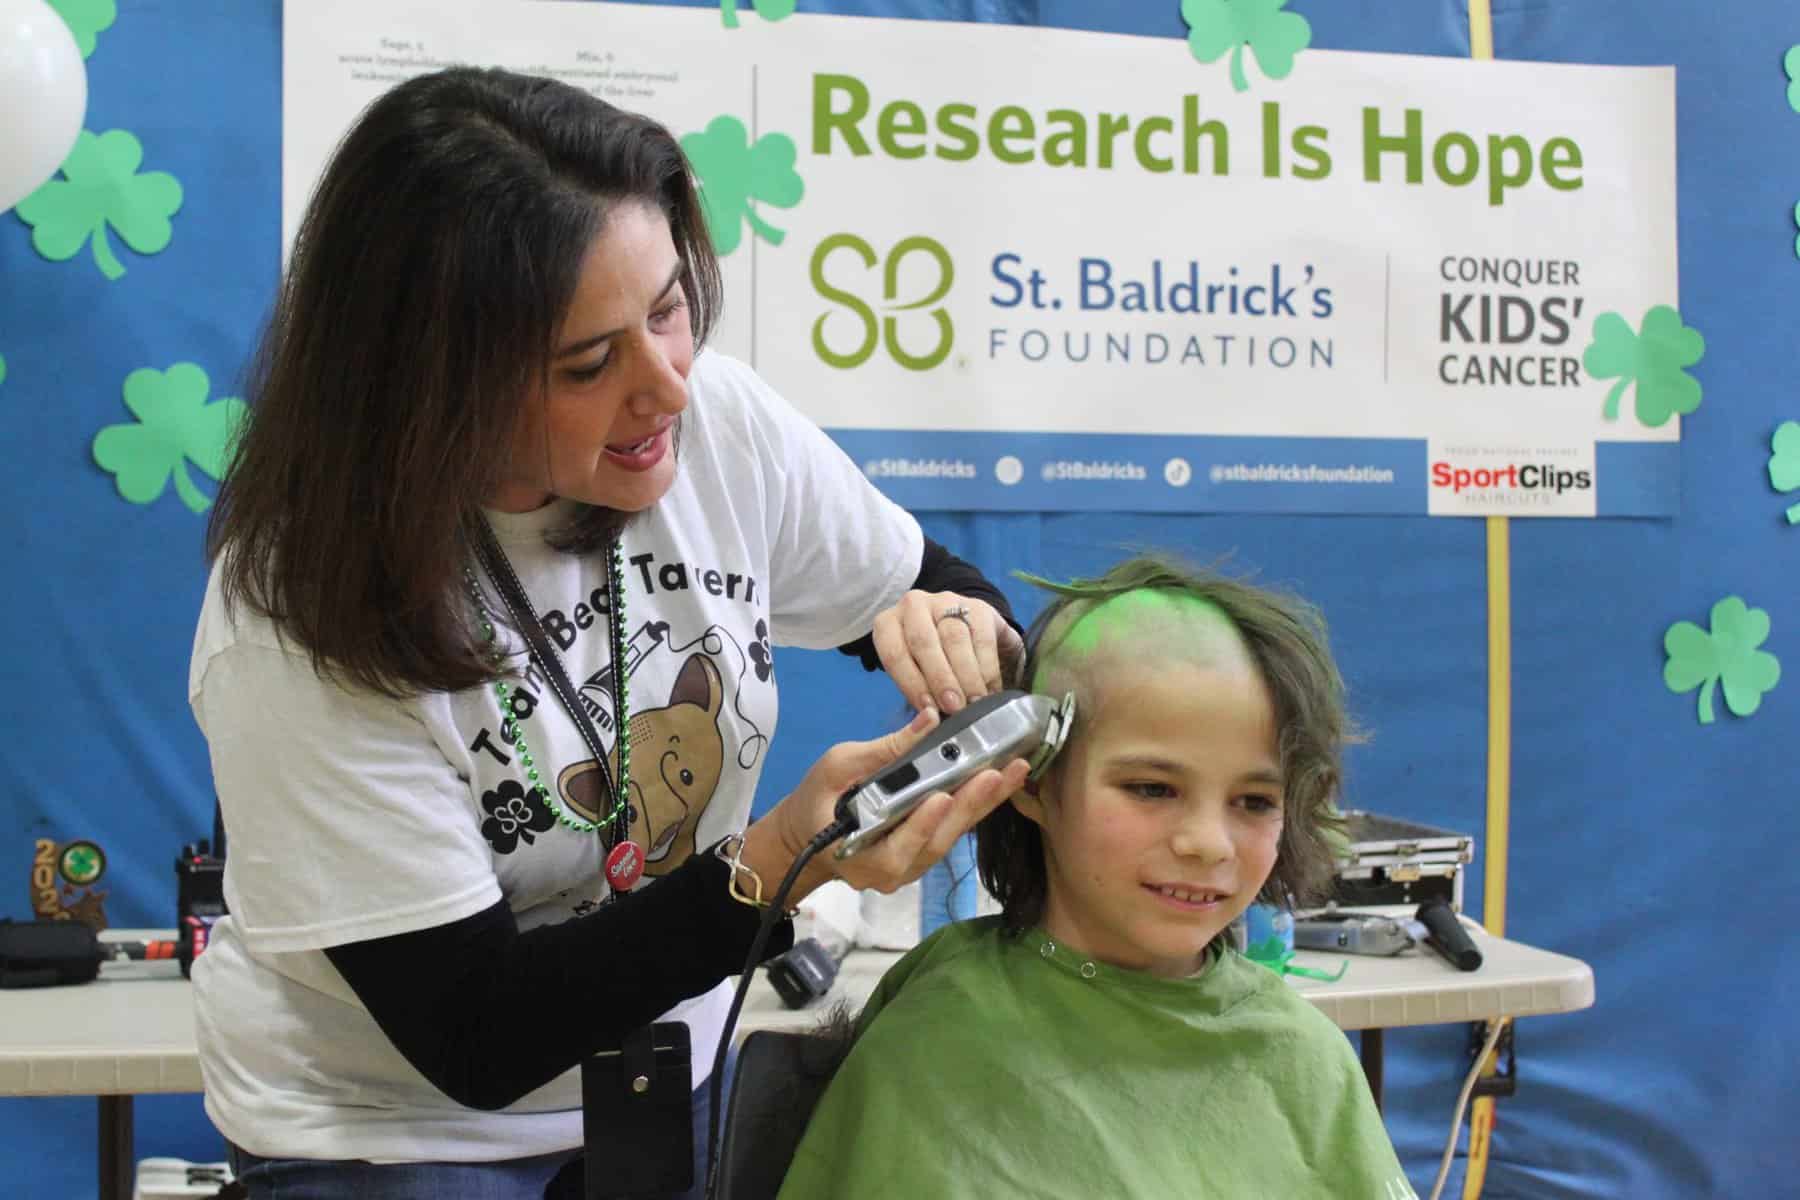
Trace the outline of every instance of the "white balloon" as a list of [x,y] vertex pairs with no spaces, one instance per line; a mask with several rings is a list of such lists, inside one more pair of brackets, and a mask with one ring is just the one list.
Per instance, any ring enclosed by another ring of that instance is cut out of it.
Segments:
[[72,149],[82,129],[87,101],[87,76],[81,52],[70,29],[44,0],[0,0],[0,212],[7,210],[52,177]]

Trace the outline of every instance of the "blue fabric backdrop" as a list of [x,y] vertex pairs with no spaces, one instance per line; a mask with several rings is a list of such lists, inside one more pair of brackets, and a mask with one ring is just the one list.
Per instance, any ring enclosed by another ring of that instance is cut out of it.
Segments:
[[[1486,1195],[1501,1198],[1798,1196],[1789,1115],[1799,1051],[1800,954],[1784,923],[1800,906],[1792,853],[1800,829],[1793,762],[1800,679],[1777,686],[1754,717],[1697,726],[1693,699],[1662,688],[1662,630],[1734,591],[1772,613],[1771,649],[1800,671],[1800,530],[1786,527],[1764,469],[1775,424],[1800,417],[1800,272],[1792,214],[1800,193],[1800,116],[1782,102],[1781,52],[1800,39],[1800,11],[1782,0],[1724,0],[1701,11],[1675,0],[1494,0],[1495,51],[1502,58],[1677,66],[1682,314],[1706,335],[1705,404],[1684,428],[1682,513],[1675,522],[1513,522],[1514,816],[1508,932],[1593,963],[1600,1001],[1587,1013],[1527,1020],[1519,1032],[1519,1095],[1501,1103]],[[0,604],[11,639],[0,760],[12,781],[0,818],[17,890],[0,912],[24,917],[31,839],[96,837],[110,853],[107,910],[115,926],[170,924],[176,848],[207,831],[212,801],[204,749],[184,701],[191,628],[204,581],[200,521],[170,495],[145,508],[123,504],[89,450],[98,428],[127,419],[119,384],[133,368],[196,361],[229,396],[274,286],[279,257],[280,5],[233,0],[126,0],[90,65],[89,129],[129,128],[146,146],[145,169],[174,172],[187,191],[170,250],[148,258],[118,249],[129,274],[108,284],[83,255],[63,265],[38,258],[18,217],[0,214],[0,412],[8,421],[0,491],[14,581]],[[926,529],[998,577],[1018,568],[1058,575],[1097,569],[1131,546],[1169,547],[1207,560],[1222,554],[1311,596],[1327,611],[1358,714],[1375,737],[1353,754],[1349,801],[1480,833],[1485,816],[1486,544],[1482,522],[1421,519],[931,515]],[[837,655],[783,653],[784,722],[767,770],[763,803],[781,794],[828,741],[871,735],[898,714],[891,691]],[[1387,1113],[1415,1187],[1428,1187],[1465,1060],[1463,1026],[1390,1034]],[[0,1100],[0,1155],[18,1195],[93,1195],[92,1100]],[[879,0],[801,3],[811,11],[1047,25],[1179,37],[1176,0]],[[1319,47],[1467,56],[1467,11],[1454,0],[1297,0]],[[195,1096],[139,1100],[139,1153],[215,1158],[220,1148]],[[1009,584],[1025,615],[1038,601]],[[1480,908],[1481,862],[1468,894]]]

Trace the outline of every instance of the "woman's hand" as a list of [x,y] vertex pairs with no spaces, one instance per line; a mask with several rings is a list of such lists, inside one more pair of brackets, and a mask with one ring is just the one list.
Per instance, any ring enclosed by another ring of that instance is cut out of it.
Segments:
[[967,702],[1002,689],[1024,655],[1021,636],[986,601],[949,592],[930,593],[913,589],[874,619],[873,642],[883,666],[910,705],[921,711],[934,707],[949,715],[960,710]]
[[[1023,785],[1029,768],[1024,759],[1015,759],[1000,770],[983,770],[951,794],[935,792],[886,835],[848,860],[837,860],[834,849],[821,850],[804,869],[786,903],[790,906],[832,877],[842,878],[853,886],[889,892],[923,875],[927,868],[947,854],[957,839]],[[937,726],[936,712],[927,708],[905,728],[870,741],[841,743],[832,747],[813,765],[796,789],[746,832],[742,859],[760,874],[766,888],[773,890],[807,843],[834,819],[837,799],[858,782],[893,762]]]

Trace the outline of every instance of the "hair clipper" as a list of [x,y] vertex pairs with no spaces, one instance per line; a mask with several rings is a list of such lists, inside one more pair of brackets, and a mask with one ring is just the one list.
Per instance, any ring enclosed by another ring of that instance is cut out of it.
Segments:
[[1381,914],[1329,910],[1298,918],[1294,927],[1294,943],[1297,948],[1376,956],[1390,956],[1412,948],[1415,939],[1403,922]]
[[926,798],[937,791],[951,791],[984,769],[1001,767],[1014,758],[1026,758],[1034,779],[1048,766],[1067,739],[1074,715],[1075,699],[1071,692],[1058,701],[1048,696],[1009,689],[977,700],[947,719],[899,759],[845,793],[838,802],[838,813],[855,818],[858,827],[842,839],[835,854],[841,859],[850,857],[879,839]]

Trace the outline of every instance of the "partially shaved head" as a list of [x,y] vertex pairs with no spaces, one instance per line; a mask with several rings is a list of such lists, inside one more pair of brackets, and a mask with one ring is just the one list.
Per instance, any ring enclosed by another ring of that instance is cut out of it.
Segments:
[[1128,666],[1180,661],[1199,666],[1252,662],[1243,634],[1217,602],[1189,590],[1169,587],[1144,587],[1095,598],[1069,601],[1052,616],[1037,639],[1029,690],[1059,698],[1070,691],[1076,695],[1076,737],[1085,717],[1092,717],[1107,698],[1105,682]]

